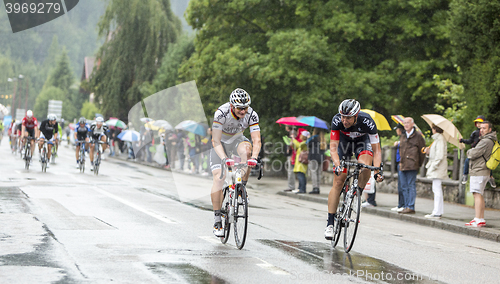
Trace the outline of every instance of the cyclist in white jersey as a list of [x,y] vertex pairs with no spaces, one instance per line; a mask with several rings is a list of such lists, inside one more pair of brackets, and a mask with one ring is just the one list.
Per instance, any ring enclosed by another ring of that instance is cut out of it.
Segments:
[[[222,229],[221,216],[221,208],[223,196],[222,187],[225,179],[219,179],[221,172],[221,163],[231,166],[235,164],[232,155],[238,155],[241,159],[241,163],[247,163],[248,167],[255,167],[257,164],[257,160],[261,147],[261,140],[258,114],[250,107],[251,99],[248,93],[244,89],[237,88],[231,93],[229,102],[224,104],[217,109],[214,116],[214,122],[212,128],[212,140],[213,146],[210,157],[210,165],[213,176],[213,183],[211,191],[211,198],[214,211],[215,221],[213,233],[218,237],[222,237],[224,233]],[[246,185],[250,172],[247,167],[242,178],[242,183]],[[243,135],[243,131],[249,127],[252,143]]]

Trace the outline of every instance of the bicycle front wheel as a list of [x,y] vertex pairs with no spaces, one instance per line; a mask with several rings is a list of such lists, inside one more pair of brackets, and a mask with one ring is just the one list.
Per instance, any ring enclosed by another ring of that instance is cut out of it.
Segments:
[[238,249],[242,249],[244,245],[246,240],[248,219],[248,203],[246,189],[243,185],[239,184],[241,185],[237,185],[235,192],[236,196],[235,197],[235,205],[236,203],[235,209],[234,224],[235,222],[234,229],[234,233],[236,244]]
[[336,247],[338,243],[341,236],[342,226],[343,228],[343,223],[341,217],[344,213],[345,198],[345,194],[349,186],[345,185],[344,184],[340,198],[339,204],[337,210],[337,211],[334,222],[334,234],[332,240],[331,239],[332,247],[334,248]]
[[221,213],[222,225],[224,231],[224,235],[225,236],[221,237],[221,242],[224,244],[228,241],[230,230],[231,223],[230,225],[229,220],[228,215],[229,217],[230,204],[231,200],[229,196],[229,188],[227,187],[223,189],[223,200],[221,209]]
[[346,200],[347,210],[346,215],[344,221],[345,226],[344,231],[344,249],[347,253],[351,250],[355,240],[356,235],[359,222],[359,218],[361,210],[361,193],[358,187],[354,192],[351,191],[347,193]]
[[42,172],[46,172],[47,162],[48,162],[47,159],[47,153],[45,148],[43,148],[42,153]]
[[97,152],[94,164],[94,174],[97,175],[98,175],[99,168],[101,160],[101,156],[100,152]]
[[30,147],[31,146],[27,145],[25,151],[25,158],[24,156],[25,162],[25,169],[28,170],[29,170],[30,162],[31,158],[31,154]]

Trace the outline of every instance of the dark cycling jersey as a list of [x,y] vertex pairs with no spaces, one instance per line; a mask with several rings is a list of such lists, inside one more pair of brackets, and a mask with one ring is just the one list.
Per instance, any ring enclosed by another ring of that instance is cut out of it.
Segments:
[[360,111],[357,117],[357,122],[346,130],[341,120],[341,114],[337,114],[333,117],[331,127],[331,134],[330,136],[331,140],[339,140],[342,135],[347,141],[358,142],[364,140],[367,134],[371,144],[380,143],[376,125],[371,116],[364,112]]
[[57,122],[53,125],[50,124],[48,119],[43,121],[42,121],[40,125],[40,131],[46,139],[51,140],[54,135],[58,133],[58,124]]
[[368,155],[373,156],[373,150],[371,144],[379,143],[379,138],[376,125],[371,116],[363,112],[359,112],[356,123],[350,127],[346,129],[341,121],[341,115],[339,114],[335,115],[332,120],[331,134],[330,136],[331,140],[339,141],[339,145],[337,151],[339,158],[349,157],[354,154],[357,158],[361,155],[367,154]]
[[77,124],[75,131],[77,135],[77,140],[85,140],[85,139],[88,135],[89,132],[90,134],[90,128],[87,123],[82,127],[81,128],[80,124]]

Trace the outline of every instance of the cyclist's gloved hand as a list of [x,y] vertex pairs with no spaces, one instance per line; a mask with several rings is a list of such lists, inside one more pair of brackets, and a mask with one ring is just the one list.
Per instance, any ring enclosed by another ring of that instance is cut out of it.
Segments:
[[257,164],[257,160],[252,158],[253,159],[249,159],[247,162],[247,165],[250,167],[255,167]]
[[227,166],[234,166],[234,160],[229,158],[224,158],[224,160],[222,162]]
[[378,173],[377,172],[374,176],[374,179],[378,182],[382,182],[384,180],[384,176],[382,174]]
[[336,168],[335,166],[334,172],[337,176],[341,173],[343,172],[343,168],[341,166],[337,166]]

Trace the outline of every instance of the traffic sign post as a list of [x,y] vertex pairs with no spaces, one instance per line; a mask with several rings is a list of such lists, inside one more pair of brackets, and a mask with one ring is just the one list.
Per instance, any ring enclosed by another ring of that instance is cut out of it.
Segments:
[[54,114],[57,116],[58,120],[59,121],[60,121],[62,114],[62,106],[63,102],[58,100],[49,100],[48,105],[48,114]]

